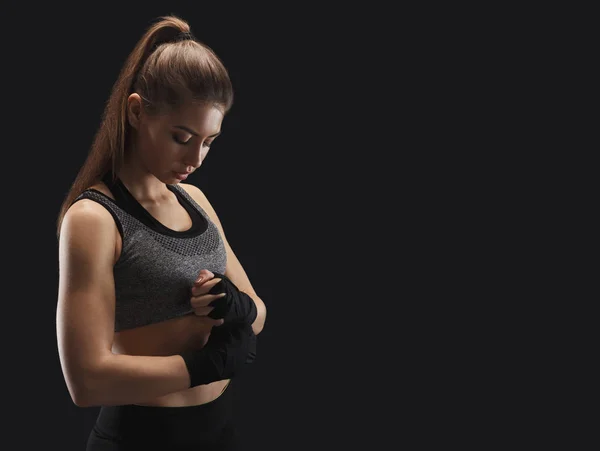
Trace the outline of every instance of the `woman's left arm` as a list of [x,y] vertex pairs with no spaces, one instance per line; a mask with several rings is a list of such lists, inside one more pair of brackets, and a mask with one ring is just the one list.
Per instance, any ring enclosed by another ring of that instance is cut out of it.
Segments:
[[257,310],[257,317],[251,326],[256,336],[263,330],[266,319],[266,306],[254,289],[242,265],[228,242],[224,232],[223,227],[214,209],[202,191],[196,185],[179,183],[190,195],[206,212],[219,230],[225,245],[227,258],[227,263],[224,275],[227,276],[240,291],[246,293],[255,303]]

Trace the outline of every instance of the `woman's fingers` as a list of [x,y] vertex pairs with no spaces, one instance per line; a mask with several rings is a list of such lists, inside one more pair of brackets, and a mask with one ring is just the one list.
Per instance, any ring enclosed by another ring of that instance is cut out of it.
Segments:
[[195,283],[200,283],[200,284],[214,277],[214,274],[210,271],[206,269],[202,269],[198,275],[198,276]]
[[207,293],[217,284],[222,280],[218,278],[214,278],[204,282],[199,283],[197,282],[193,284],[192,291],[192,296],[199,296]]
[[[190,301],[193,308],[196,309],[206,307],[213,301],[222,297],[226,294],[221,292],[220,294],[214,295],[210,294],[206,294],[198,296],[193,296]],[[214,307],[210,307],[211,310]]]
[[203,282],[196,282],[192,288],[192,296],[190,300],[191,305],[194,310],[195,315],[201,317],[210,322],[213,326],[217,326],[223,324],[223,319],[213,319],[207,316],[215,308],[208,305],[213,301],[226,295],[226,293],[212,294],[206,294],[222,279],[212,279],[201,283]]

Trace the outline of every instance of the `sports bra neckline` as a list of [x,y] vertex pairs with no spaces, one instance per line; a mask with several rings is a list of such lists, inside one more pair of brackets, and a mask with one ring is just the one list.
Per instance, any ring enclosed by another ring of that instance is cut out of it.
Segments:
[[152,229],[164,235],[175,237],[190,237],[197,236],[207,230],[206,221],[199,212],[182,193],[179,188],[166,184],[167,189],[174,193],[180,205],[186,210],[192,221],[192,225],[189,229],[182,231],[176,231],[166,226],[156,219],[149,211],[145,209],[126,187],[120,178],[116,178],[116,182],[112,183],[111,173],[107,173],[102,179],[114,196],[114,203],[121,208],[131,214]]

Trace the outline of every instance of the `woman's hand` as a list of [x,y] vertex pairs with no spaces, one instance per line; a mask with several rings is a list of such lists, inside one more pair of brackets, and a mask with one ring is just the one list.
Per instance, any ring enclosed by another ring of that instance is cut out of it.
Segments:
[[204,269],[200,271],[199,278],[194,284],[191,291],[192,296],[190,300],[195,315],[201,317],[209,322],[214,326],[222,325],[224,321],[223,319],[214,319],[209,317],[208,314],[215,308],[207,304],[226,295],[226,293],[214,294],[207,294],[221,279],[214,279],[214,274],[208,270]]

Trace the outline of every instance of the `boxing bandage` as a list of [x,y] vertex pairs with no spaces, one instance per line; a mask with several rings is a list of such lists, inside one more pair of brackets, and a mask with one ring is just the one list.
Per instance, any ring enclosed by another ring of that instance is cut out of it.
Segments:
[[191,380],[190,388],[199,385],[207,384],[215,381],[227,379],[240,374],[245,365],[253,362],[256,356],[256,337],[249,323],[226,323],[220,326],[213,327],[207,343],[202,349],[184,352],[180,354],[185,361]]
[[233,322],[242,322],[252,324],[255,320],[257,316],[257,308],[252,298],[248,295],[237,288],[229,278],[222,274],[214,273],[214,277],[221,279],[208,293],[211,294],[227,293],[224,297],[212,301],[209,305],[215,308],[207,315],[214,319],[224,319],[224,323]]

